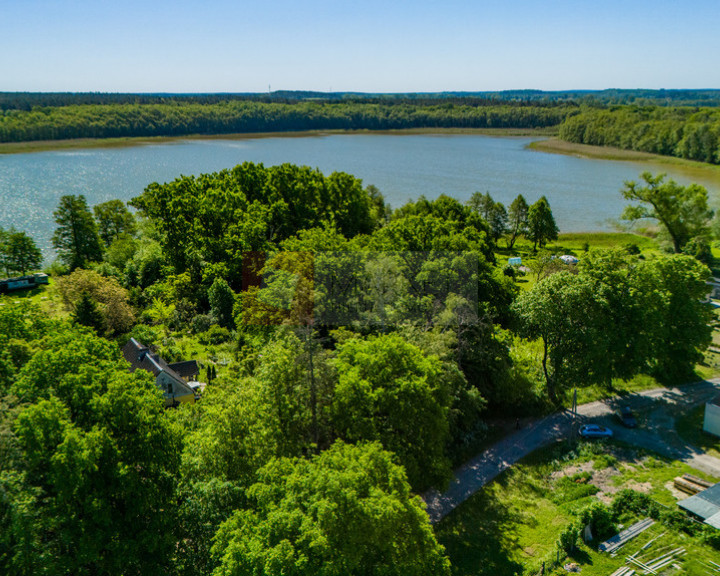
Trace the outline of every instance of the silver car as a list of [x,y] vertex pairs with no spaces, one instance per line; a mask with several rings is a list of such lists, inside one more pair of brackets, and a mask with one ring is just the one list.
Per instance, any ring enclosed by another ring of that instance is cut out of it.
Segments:
[[613,431],[609,428],[595,424],[587,424],[580,427],[579,431],[579,435],[584,438],[607,438],[613,436]]

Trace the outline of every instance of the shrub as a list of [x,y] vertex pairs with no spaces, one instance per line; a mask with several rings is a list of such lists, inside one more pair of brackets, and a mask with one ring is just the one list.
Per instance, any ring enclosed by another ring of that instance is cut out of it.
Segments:
[[582,527],[590,525],[593,537],[596,541],[600,542],[615,534],[617,530],[613,520],[611,510],[601,502],[597,502],[580,511],[579,518]]
[[213,315],[209,314],[198,314],[192,318],[191,323],[193,333],[198,334],[206,332],[210,329],[213,324],[216,324],[216,320]]
[[570,502],[594,495],[599,491],[598,487],[588,483],[591,476],[588,472],[576,474],[572,476],[564,476],[556,482],[555,489],[552,499],[555,503],[560,504]]
[[576,522],[572,522],[560,533],[557,544],[559,548],[567,554],[571,554],[576,549],[580,535],[580,529]]
[[213,325],[205,332],[198,335],[198,337],[201,343],[206,345],[211,344],[220,344],[229,340],[231,335],[228,329],[217,325]]
[[158,343],[160,339],[160,331],[155,327],[144,324],[138,324],[130,331],[130,336],[134,338],[139,342],[147,346],[152,346]]

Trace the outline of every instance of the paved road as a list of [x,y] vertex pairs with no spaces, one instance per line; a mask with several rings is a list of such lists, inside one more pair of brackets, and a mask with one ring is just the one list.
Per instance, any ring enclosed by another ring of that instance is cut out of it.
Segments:
[[674,416],[715,397],[720,391],[720,379],[674,388],[665,388],[649,390],[628,396],[589,403],[579,406],[577,421],[569,411],[559,412],[537,421],[501,440],[485,451],[456,470],[449,488],[443,494],[434,489],[426,493],[424,497],[431,522],[436,523],[502,472],[533,451],[554,441],[572,434],[578,425],[588,420],[599,421],[610,418],[618,404],[630,405],[633,409],[647,414],[646,422],[639,428],[634,430],[613,426],[616,438],[624,442],[646,448],[675,459],[683,460],[695,468],[720,478],[720,460],[706,455],[681,440],[674,431]]

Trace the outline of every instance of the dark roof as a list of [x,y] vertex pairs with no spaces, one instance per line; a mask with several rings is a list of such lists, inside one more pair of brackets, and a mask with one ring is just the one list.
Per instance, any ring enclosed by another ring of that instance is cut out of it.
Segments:
[[177,373],[184,378],[189,378],[198,375],[200,370],[198,364],[196,360],[188,360],[169,364],[169,368],[173,370]]
[[152,373],[156,378],[160,372],[166,372],[179,381],[182,381],[181,376],[166,363],[159,355],[152,353],[148,347],[131,338],[122,350],[124,358],[130,363],[131,367],[130,371],[133,372],[138,369],[142,369]]
[[679,502],[678,506],[696,515],[705,520],[720,513],[720,483],[718,483],[697,494]]
[[720,406],[720,395],[713,400],[709,403],[715,405]]

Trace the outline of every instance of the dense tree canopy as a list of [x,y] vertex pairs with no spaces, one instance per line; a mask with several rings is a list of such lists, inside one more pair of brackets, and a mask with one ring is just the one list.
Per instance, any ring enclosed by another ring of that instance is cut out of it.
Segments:
[[686,255],[660,256],[644,261],[623,258],[616,254],[595,254],[582,266],[579,275],[561,271],[542,280],[520,296],[514,306],[526,334],[541,338],[544,347],[543,368],[550,398],[556,400],[559,392],[570,384],[611,383],[613,378],[630,376],[641,371],[650,371],[663,381],[688,377],[710,342],[710,309],[700,301],[706,296],[709,270],[694,258]]
[[194,134],[221,134],[335,129],[354,130],[381,130],[426,127],[496,128],[509,127],[533,128],[558,125],[568,114],[576,111],[576,107],[563,104],[531,106],[523,103],[458,102],[458,106],[435,102],[356,102],[348,101],[322,102],[296,101],[292,103],[237,101],[202,103],[195,102],[96,104],[38,108],[26,111],[14,110],[0,115],[0,142],[86,138],[110,138],[134,136],[168,136]]
[[[9,358],[13,377],[2,391],[13,408],[1,417],[8,418],[11,435],[0,444],[11,450],[0,457],[0,569],[5,574],[156,573],[169,563],[175,543],[174,480],[179,468],[179,435],[164,417],[161,395],[147,373],[129,374],[115,345],[63,321],[43,321],[31,306],[0,307],[0,339],[13,337],[29,344],[25,354]],[[5,346],[0,346],[0,366],[5,358]]]
[[720,163],[720,111],[710,108],[700,109],[691,107],[635,106],[620,106],[607,108],[589,107],[583,109],[581,113],[568,118],[560,128],[560,137],[571,142],[620,148],[673,156],[711,163]]
[[93,208],[95,219],[100,237],[103,241],[106,247],[110,246],[114,240],[118,239],[123,235],[133,235],[136,231],[136,226],[135,219],[121,200],[115,199],[97,205]]
[[258,472],[259,481],[248,490],[251,506],[246,510],[237,512],[219,529],[213,551],[219,562],[215,576],[266,575],[285,574],[292,575],[349,576],[374,575],[421,576],[449,575],[449,563],[436,540],[418,497],[412,496],[403,470],[379,444],[352,445],[338,443],[313,459],[275,459]]

